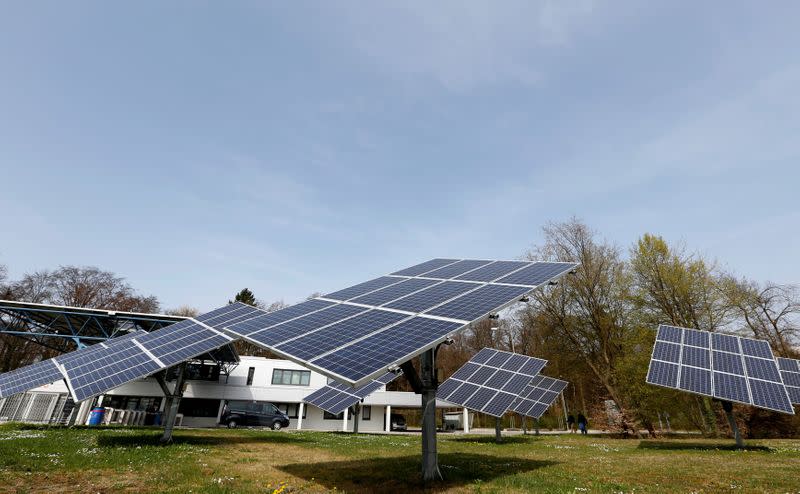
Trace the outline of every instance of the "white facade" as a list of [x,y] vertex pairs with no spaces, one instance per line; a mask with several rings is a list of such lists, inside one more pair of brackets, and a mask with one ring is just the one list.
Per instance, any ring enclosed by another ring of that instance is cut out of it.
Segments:
[[[189,380],[184,391],[182,403],[183,417],[180,425],[194,427],[216,427],[226,400],[256,401],[271,402],[290,412],[290,428],[318,430],[345,430],[345,418],[326,418],[324,411],[314,406],[301,403],[304,397],[327,384],[327,377],[287,360],[271,359],[259,357],[242,356],[239,365],[232,370],[228,376],[220,375],[219,380],[214,382],[209,381]],[[364,399],[359,424],[359,431],[387,431],[387,415],[398,408],[421,408],[421,397],[411,392],[386,392],[385,387]],[[164,397],[161,388],[152,377],[126,384],[108,393],[102,404],[106,407],[113,395],[133,397]],[[35,389],[32,393],[66,394],[68,390],[62,381]],[[283,371],[300,371],[290,374],[296,384],[273,384],[274,380],[281,382]],[[192,403],[202,403],[205,412],[192,415]],[[346,430],[353,431],[353,416],[346,413],[347,419]],[[210,406],[216,406],[216,416],[195,416],[209,414]],[[452,407],[449,403],[437,401],[437,407]],[[301,419],[295,411],[303,408],[305,416]],[[25,420],[25,416],[18,413],[15,420]],[[252,368],[252,383],[247,383]],[[0,399],[0,411],[4,405]],[[301,386],[300,381],[309,383]]]

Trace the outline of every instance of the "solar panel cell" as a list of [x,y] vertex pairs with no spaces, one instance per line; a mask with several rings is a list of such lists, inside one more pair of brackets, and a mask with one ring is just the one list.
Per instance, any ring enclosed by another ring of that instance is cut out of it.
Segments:
[[448,400],[455,403],[460,404],[464,403],[476,392],[481,388],[477,385],[469,383],[463,383],[453,392],[449,395]]
[[283,352],[291,354],[304,360],[310,360],[336,348],[346,343],[357,339],[407,318],[410,316],[393,312],[377,310],[371,310],[366,312],[305,335],[282,344],[277,345],[277,349]]
[[715,372],[713,376],[715,396],[721,398],[744,403],[749,404],[750,402],[746,379],[743,377]]
[[[513,378],[515,374],[512,371],[498,370],[492,377],[484,381],[486,386],[492,388],[496,389],[500,389]],[[524,376],[527,377],[530,381],[530,376]]]
[[405,281],[403,278],[392,277],[386,276],[367,281],[338,291],[327,294],[323,297],[330,299],[345,301],[388,286]]
[[486,382],[498,371],[495,368],[486,366],[481,366],[478,370],[467,379],[466,380],[473,383],[482,384]]
[[455,379],[448,379],[438,387],[437,392],[437,397],[441,399],[445,399],[460,386],[462,382]]
[[49,359],[12,371],[0,374],[0,398],[6,397],[63,379],[63,377],[53,360]]
[[510,393],[519,394],[525,387],[530,381],[530,377],[526,375],[519,374],[515,374],[510,380],[502,386],[502,390]]
[[369,305],[379,306],[400,298],[438,283],[440,281],[427,279],[413,278],[352,299],[352,302]]
[[706,369],[710,369],[710,350],[703,348],[684,346],[682,356],[682,364]]
[[709,396],[712,396],[711,377],[711,371],[707,370],[690,367],[682,367],[680,380],[681,378],[680,388],[689,391]]
[[775,382],[781,382],[781,378],[778,370],[775,361],[770,359],[754,358],[756,357],[744,356],[748,376]]
[[744,376],[744,371],[742,363],[741,356],[724,352],[712,351],[713,359],[713,370],[723,372]]
[[512,354],[508,352],[498,352],[488,360],[485,365],[492,366],[497,368],[501,368],[510,358]]
[[502,416],[517,397],[515,394],[500,392],[498,392],[493,398],[486,403],[482,410],[485,413],[497,417]]
[[681,343],[682,339],[682,332],[680,328],[672,327],[674,326],[661,325],[658,329],[656,340],[660,341],[664,341],[674,343]]
[[334,305],[334,302],[314,299],[272,312],[266,313],[248,320],[238,322],[234,324],[224,325],[237,334],[246,336],[295,318]]
[[474,410],[482,410],[492,399],[499,391],[481,387],[464,403],[464,407]]
[[452,377],[459,380],[463,381],[467,381],[469,377],[482,367],[481,366],[471,362],[467,362],[465,365],[460,368],[454,373]]
[[425,311],[429,314],[457,319],[470,320],[478,319],[502,306],[510,301],[522,296],[531,289],[527,287],[516,287],[496,285],[486,285],[435,308]]
[[724,351],[737,354],[741,352],[740,351],[737,337],[717,333],[713,333],[712,336],[713,347],[715,351],[716,350]]
[[330,354],[315,359],[312,363],[351,381],[356,382],[374,373],[384,370],[399,360],[426,348],[462,327],[459,323],[416,317],[405,321]]
[[575,269],[579,265],[572,263],[564,263],[536,262],[529,266],[514,272],[497,280],[498,283],[503,283],[524,285],[531,286],[539,286],[551,280]]
[[493,349],[487,348],[483,348],[468,361],[477,364],[483,364],[487,362],[491,358],[499,352]]
[[455,279],[463,280],[487,282],[493,281],[527,265],[531,263],[521,261],[498,261],[456,277]]
[[793,409],[783,385],[779,383],[769,382],[752,379],[749,382],[752,393],[753,404],[757,406],[787,413],[793,413]]
[[710,333],[705,331],[700,331],[696,330],[686,329],[684,332],[684,345],[689,345],[704,348],[710,348]]
[[515,354],[514,353],[502,366],[503,369],[513,372],[519,372],[524,364],[530,360],[526,356]]
[[518,372],[532,377],[536,375],[543,369],[547,362],[546,360],[534,358],[530,358],[522,367]]
[[653,384],[675,388],[677,387],[678,366],[679,365],[655,360],[651,360],[650,367],[647,378],[647,382]]
[[417,276],[422,274],[459,261],[456,259],[445,259],[437,258],[417,265],[394,272],[393,275],[410,276]]
[[800,405],[800,387],[787,386],[786,388],[790,398],[791,403],[796,405]]
[[777,359],[780,370],[784,370],[792,372],[800,372],[800,361],[794,359],[784,358],[779,358]]
[[359,314],[367,312],[368,308],[342,304],[338,304],[310,314],[293,319],[272,327],[247,335],[248,339],[264,345],[274,346],[291,339],[311,332]]
[[654,348],[653,358],[658,360],[676,363],[680,363],[680,352],[681,346],[677,344],[657,341]]
[[773,360],[774,358],[771,348],[768,342],[761,340],[747,339],[741,338],[742,352],[745,355],[763,358]]
[[453,278],[491,263],[491,261],[483,260],[462,260],[441,268],[427,272],[422,276],[427,277],[445,279]]
[[417,313],[425,311],[450,299],[477,288],[482,285],[470,282],[462,282],[449,281],[437,284],[423,290],[386,304],[385,307]]

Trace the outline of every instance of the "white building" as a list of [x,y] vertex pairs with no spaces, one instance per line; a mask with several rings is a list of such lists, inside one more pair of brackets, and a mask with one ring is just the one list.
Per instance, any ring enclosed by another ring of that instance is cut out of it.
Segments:
[[[349,413],[334,416],[314,406],[302,403],[303,398],[328,383],[327,377],[287,360],[242,356],[239,364],[226,375],[222,374],[213,366],[203,366],[203,373],[193,372],[195,379],[189,379],[180,405],[181,425],[193,427],[217,427],[225,401],[253,401],[273,403],[290,417],[290,428],[318,430],[353,430],[353,416]],[[64,420],[68,390],[62,381],[35,389],[27,393],[0,399],[0,421],[9,420],[55,423]],[[385,391],[385,387],[364,398],[359,419],[359,431],[387,431],[392,410],[421,408],[421,396],[410,392]],[[161,388],[154,378],[145,378],[121,386],[103,396],[102,406],[116,409],[146,411],[163,410],[165,400]],[[437,407],[453,408],[449,403],[437,401]]]

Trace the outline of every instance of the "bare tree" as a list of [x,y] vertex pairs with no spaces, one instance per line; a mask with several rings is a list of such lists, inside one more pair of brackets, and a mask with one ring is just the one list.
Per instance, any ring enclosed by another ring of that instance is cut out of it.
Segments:
[[193,318],[199,315],[200,313],[199,309],[192,307],[188,305],[183,305],[176,308],[167,310],[165,314],[169,315]]
[[782,356],[790,357],[795,356],[796,352],[793,348],[800,340],[800,289],[794,285],[780,285],[769,283],[762,285],[756,282],[743,279],[735,280],[730,278],[725,285],[725,291],[731,304],[735,308],[742,323],[755,337],[769,341],[773,349]]

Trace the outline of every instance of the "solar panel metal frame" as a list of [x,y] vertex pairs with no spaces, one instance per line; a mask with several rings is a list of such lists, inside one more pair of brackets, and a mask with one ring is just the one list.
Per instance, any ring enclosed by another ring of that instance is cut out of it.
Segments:
[[[488,315],[497,313],[517,303],[519,299],[565,275],[578,267],[580,263],[568,262],[549,262],[527,261],[514,270],[503,274],[502,278],[537,264],[564,265],[564,270],[552,276],[539,285],[527,285],[501,284],[502,285],[530,287],[523,294],[472,319],[458,319],[431,315],[426,312],[448,303],[480,287],[496,284],[494,280],[488,282],[453,280],[475,284],[475,288],[469,291],[418,312],[405,311],[384,307],[391,302],[386,302],[382,307],[355,303],[349,300],[328,299],[323,296],[315,299],[340,304],[353,305],[370,309],[385,310],[405,314],[409,317],[391,325],[385,326],[311,359],[306,360],[278,348],[285,340],[271,345],[267,345],[251,338],[254,334],[274,328],[276,324],[245,335],[237,332],[230,327],[223,325],[222,330],[232,336],[269,350],[282,357],[341,382],[357,387],[428,350],[435,348],[453,335],[461,331],[471,323]],[[393,327],[413,320],[415,318],[431,319],[461,324],[447,333],[403,356],[395,359],[367,374],[356,379],[351,379],[338,372],[334,372],[315,362],[357,343],[389,330]],[[426,278],[424,273],[414,276],[391,274],[385,276],[398,278],[398,283],[405,279]],[[485,268],[498,261],[491,261],[457,276],[463,276],[475,270]],[[396,284],[392,283],[350,298],[360,297]],[[449,264],[453,264],[464,259],[455,259]],[[414,267],[394,271],[401,272]],[[443,282],[448,280],[433,277]],[[436,284],[419,291],[437,286]],[[347,289],[336,290],[340,292]]]
[[[761,357],[754,357],[750,354],[744,353],[744,346],[740,341],[745,340],[761,343],[765,341],[725,334],[706,332],[694,329],[662,324],[658,327],[655,344],[652,351],[646,379],[647,383],[658,386],[692,393],[743,404],[787,414],[794,414],[791,404],[791,399],[783,381],[775,381],[751,375],[751,371],[745,357],[750,357],[761,360],[770,361],[777,366],[776,358],[768,359]],[[697,367],[683,363],[683,350],[686,346],[685,339],[689,331],[709,334],[708,340],[709,368]],[[789,404],[786,410],[755,403],[751,386],[751,381],[755,381],[779,385]],[[697,369],[703,371],[708,371],[710,383],[710,394],[682,387],[682,370],[685,368]],[[742,378],[746,387],[747,401],[730,396],[723,396],[718,392],[715,373],[726,377],[726,385],[733,385],[737,378]],[[659,342],[666,342],[680,345],[679,362],[656,359],[656,347]],[[738,358],[741,364],[741,374],[733,373],[726,370],[717,369],[714,364],[717,358]],[[670,376],[673,385],[669,385],[653,380],[653,373],[657,366],[669,369],[674,365],[676,374],[673,380]],[[662,328],[667,332],[680,331],[680,343],[663,339],[659,340]],[[716,348],[714,343],[731,342],[730,338],[736,339],[739,352],[735,353],[729,349]],[[714,352],[724,354],[717,356]]]
[[[340,413],[351,406],[359,402],[371,394],[387,384],[398,378],[402,373],[387,372],[383,375],[357,388],[355,388],[345,385],[337,385],[337,383],[330,383],[303,398],[303,402],[313,405],[335,415]],[[345,400],[348,396],[352,400]]]
[[[437,398],[476,411],[497,417],[501,417],[507,412],[521,392],[529,386],[531,381],[537,377],[548,361],[537,358],[490,348],[483,348],[451,376],[443,382],[437,393]],[[489,393],[480,390],[489,390],[492,394],[479,409],[475,405],[482,400],[470,401],[481,393]],[[521,380],[525,382],[517,393],[504,388],[515,379]],[[511,374],[502,383],[495,386],[489,385],[490,381],[501,372]],[[463,398],[454,396],[463,388],[472,389],[464,384],[478,386],[473,392]],[[495,369],[492,373],[486,377],[477,375],[487,369]],[[504,407],[502,403],[508,398],[503,395],[512,395],[512,399]],[[523,368],[533,365],[534,370],[529,370],[523,373]],[[503,367],[510,364],[514,359],[517,363],[511,368]],[[491,363],[491,360],[502,358],[501,362]],[[498,398],[501,404],[494,405]],[[453,387],[453,383],[459,383],[457,387]]]

